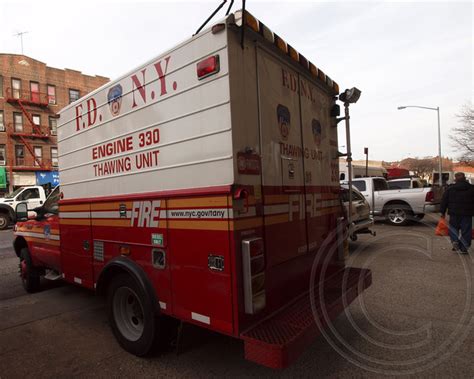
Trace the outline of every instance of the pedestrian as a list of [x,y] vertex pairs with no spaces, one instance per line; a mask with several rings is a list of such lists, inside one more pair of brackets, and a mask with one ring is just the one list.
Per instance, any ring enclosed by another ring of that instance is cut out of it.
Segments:
[[455,183],[449,186],[446,190],[443,196],[440,209],[441,215],[444,219],[447,210],[449,217],[449,235],[453,246],[453,250],[466,255],[471,244],[472,236],[472,218],[474,215],[474,186],[469,183],[466,179],[465,174],[458,171],[455,175]]

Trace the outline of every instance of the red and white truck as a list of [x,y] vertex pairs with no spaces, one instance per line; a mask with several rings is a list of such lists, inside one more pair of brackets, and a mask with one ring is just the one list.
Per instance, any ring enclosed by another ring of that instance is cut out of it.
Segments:
[[345,267],[343,243],[335,228],[343,222],[343,208],[340,200],[336,96],[339,91],[337,84],[253,16],[239,11],[114,81],[61,110],[58,130],[60,185],[34,217],[27,220],[26,208],[18,205],[14,246],[21,263],[21,275],[28,290],[38,290],[39,276],[57,277],[106,295],[111,326],[119,344],[129,352],[141,356],[149,353],[166,316],[244,340],[246,358],[269,367],[282,368],[290,364],[326,325],[371,284],[371,271]]

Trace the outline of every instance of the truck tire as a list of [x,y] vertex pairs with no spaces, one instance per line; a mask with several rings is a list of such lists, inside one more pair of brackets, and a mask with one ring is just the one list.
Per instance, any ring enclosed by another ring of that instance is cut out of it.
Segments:
[[123,273],[116,276],[111,282],[108,288],[107,295],[108,317],[113,332],[117,340],[124,350],[137,356],[144,356],[148,354],[153,350],[158,333],[159,327],[159,320],[152,305],[152,300],[147,295],[145,291],[131,275]]
[[10,223],[10,219],[8,215],[4,213],[0,213],[0,230],[4,230],[8,227]]
[[20,275],[22,282],[23,286],[28,293],[33,293],[39,291],[40,287],[40,273],[39,269],[33,266],[29,252],[28,247],[21,248],[20,259]]
[[386,207],[384,214],[386,219],[391,225],[396,226],[403,226],[408,225],[409,221],[413,219],[413,213],[409,205],[403,204],[391,204]]

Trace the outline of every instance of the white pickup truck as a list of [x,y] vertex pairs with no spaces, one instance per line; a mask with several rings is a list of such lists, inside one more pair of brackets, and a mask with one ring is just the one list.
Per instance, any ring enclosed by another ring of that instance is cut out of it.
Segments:
[[398,226],[406,225],[410,220],[421,220],[427,212],[437,211],[441,200],[440,193],[433,188],[425,187],[402,189],[390,189],[385,178],[379,177],[372,177],[370,178],[359,178],[353,179],[353,186],[357,188],[364,196],[370,204],[372,214],[375,216],[383,216],[390,224]]
[[32,210],[41,206],[45,201],[47,196],[45,190],[42,186],[29,186],[27,187],[21,187],[17,189],[3,198],[0,198],[0,230],[6,229],[15,219],[15,210],[17,204],[23,202],[27,203],[28,210]]

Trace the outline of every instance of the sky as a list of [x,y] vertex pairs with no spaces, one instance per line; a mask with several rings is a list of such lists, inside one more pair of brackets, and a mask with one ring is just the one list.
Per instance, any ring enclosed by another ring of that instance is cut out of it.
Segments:
[[[355,86],[362,91],[361,99],[350,108],[353,159],[364,159],[363,148],[368,147],[370,160],[396,161],[407,157],[436,156],[438,151],[437,120],[436,111],[417,109],[396,110],[399,105],[414,105],[440,108],[442,155],[457,158],[457,149],[449,138],[452,128],[459,125],[458,114],[463,104],[473,104],[473,6],[471,2],[400,1],[396,2],[368,1],[364,2],[342,1],[261,1],[247,0],[247,9],[317,66],[339,83],[341,90]],[[0,53],[21,53],[20,39],[13,34],[27,30],[23,38],[24,54],[54,67],[75,69],[87,74],[100,75],[113,79],[131,70],[191,36],[221,1],[122,1],[118,0],[42,1],[3,0],[0,4]],[[344,124],[338,126],[340,150],[345,151]],[[213,20],[219,20],[225,13],[226,5]],[[241,1],[236,0],[233,10],[241,8]]]

